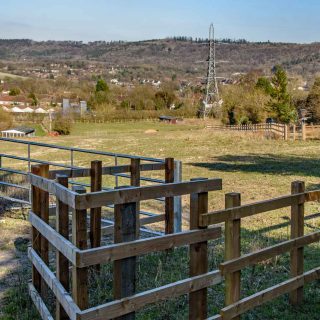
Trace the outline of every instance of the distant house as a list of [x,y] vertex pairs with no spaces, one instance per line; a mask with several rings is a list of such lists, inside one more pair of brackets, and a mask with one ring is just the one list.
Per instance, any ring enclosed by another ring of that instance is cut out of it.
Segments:
[[35,135],[35,130],[34,128],[26,127],[18,127],[13,129],[5,130],[1,131],[1,136],[6,138],[25,137],[34,137]]
[[87,102],[85,101],[81,101],[78,103],[70,103],[70,100],[68,99],[63,99],[62,106],[63,113],[77,113],[81,115],[87,112],[88,107],[87,106]]

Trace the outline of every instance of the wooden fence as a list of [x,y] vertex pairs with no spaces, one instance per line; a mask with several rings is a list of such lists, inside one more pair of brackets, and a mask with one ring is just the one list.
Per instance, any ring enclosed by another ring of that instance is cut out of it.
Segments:
[[205,128],[212,129],[221,131],[225,130],[226,131],[238,131],[242,132],[261,133],[266,137],[269,138],[275,138],[287,140],[288,138],[288,126],[284,124],[272,123],[263,123],[259,124],[255,124],[237,125],[209,125]]
[[[33,228],[32,235],[32,246],[29,250],[29,257],[33,266],[33,278],[30,286],[30,294],[43,319],[53,319],[44,301],[48,288],[52,290],[57,300],[56,319],[89,320],[116,319],[134,319],[136,311],[149,304],[189,294],[189,319],[238,319],[240,315],[251,309],[286,293],[290,293],[290,302],[295,305],[302,301],[304,284],[320,278],[320,267],[304,272],[303,246],[320,241],[320,231],[304,235],[304,203],[310,201],[319,201],[320,191],[305,192],[304,183],[299,181],[292,183],[292,194],[269,200],[241,206],[240,193],[226,194],[226,209],[212,212],[208,211],[208,192],[222,189],[222,179],[196,179],[186,182],[150,186],[123,188],[107,191],[98,191],[82,194],[83,190],[68,190],[68,176],[57,176],[55,181],[48,179],[49,175],[48,166],[34,166],[30,178],[32,189],[32,209],[30,213],[30,220]],[[190,277],[186,279],[136,294],[136,257],[148,253],[166,250],[185,245],[189,245],[190,259]],[[291,206],[291,239],[249,254],[241,255],[241,219],[261,213],[278,209]],[[139,202],[164,196],[166,200],[165,224],[172,225],[172,197],[190,194],[190,230],[172,234],[169,227],[166,235],[139,240],[137,230]],[[279,255],[290,251],[291,259],[290,266],[291,278],[279,284],[244,298],[240,294],[242,269]],[[114,300],[99,306],[88,308],[88,268],[93,266],[99,270],[99,264],[113,262],[113,278]],[[92,222],[99,220],[100,207],[112,203],[115,207],[114,244],[101,246],[98,242],[91,241],[91,248],[88,248],[88,238],[100,237],[99,225]],[[220,238],[221,228],[218,223],[225,223],[225,260],[220,266],[220,270],[208,270],[208,240]],[[207,288],[222,282],[225,279],[225,306],[218,315],[207,317]],[[49,226],[48,205],[49,192],[57,198],[56,229]],[[48,252],[49,244],[56,249],[56,275],[48,268]],[[69,210],[72,210],[71,229],[72,236],[69,240]],[[90,210],[90,233],[87,229],[87,210]],[[72,266],[71,285],[69,274],[69,262]]]
[[288,125],[275,123],[269,124],[263,123],[261,124],[233,125],[225,125],[227,126],[219,125],[207,125],[206,128],[215,130],[220,131],[237,131],[244,132],[259,133],[263,134],[266,138],[276,138],[286,140],[301,140],[303,141],[313,139],[320,140],[320,125],[309,124],[311,125],[303,124],[298,125],[292,124]]

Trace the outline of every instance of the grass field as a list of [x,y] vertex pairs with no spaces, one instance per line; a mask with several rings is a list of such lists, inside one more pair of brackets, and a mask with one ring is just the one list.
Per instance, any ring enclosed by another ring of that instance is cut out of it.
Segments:
[[[155,122],[114,123],[110,124],[76,124],[69,137],[39,137],[34,139],[43,142],[123,153],[163,158],[172,157],[183,161],[183,179],[187,180],[196,177],[223,178],[223,191],[209,193],[209,210],[220,209],[224,207],[224,194],[231,191],[241,192],[242,204],[290,193],[290,183],[295,180],[304,180],[308,190],[319,188],[320,164],[318,159],[320,152],[320,141],[292,141],[269,140],[252,135],[241,135],[237,133],[221,133],[204,129],[204,123],[191,120],[179,125],[168,125]],[[289,209],[284,209],[243,219],[242,226],[242,242],[243,252],[253,251],[287,239],[290,233],[289,224]],[[170,258],[163,254],[150,255],[139,259],[138,290],[142,290],[185,278],[188,272],[188,254],[186,248],[180,248]],[[286,295],[246,314],[242,319],[319,319],[320,303],[320,288],[316,282],[305,288],[306,303],[302,307],[294,308],[290,307]],[[243,283],[242,294],[246,296],[289,278],[289,255],[279,257],[245,270],[242,276]],[[34,313],[27,305],[23,284],[25,280],[18,276],[18,286],[10,290],[6,300],[2,319],[34,319]],[[187,311],[186,297],[148,307],[139,312],[138,319],[186,319]],[[92,304],[110,299],[111,277],[112,271],[108,264],[104,268],[104,278],[92,280],[95,285],[90,297]],[[66,163],[69,159],[69,154],[63,150],[58,152],[48,149],[33,149],[32,153],[33,157]],[[216,313],[223,304],[223,284],[209,289],[210,314]],[[319,244],[313,244],[305,249],[305,266],[306,270],[320,265]],[[319,203],[313,203],[306,206],[306,215],[311,217],[305,223],[305,233],[319,230],[320,223],[312,214],[319,212]],[[210,267],[215,269],[222,259],[223,239],[210,243]],[[26,147],[0,142],[2,152],[26,156]],[[88,166],[92,157],[75,154],[75,165]],[[0,250],[9,250],[16,252],[13,239],[1,245]],[[184,199],[184,227],[188,228],[188,199]],[[17,290],[23,293],[20,300],[21,308],[13,307],[13,301],[17,301]],[[19,167],[19,162],[15,163],[11,160],[3,160],[3,166]],[[3,222],[1,226],[5,232],[10,224]],[[173,316],[175,308],[179,310],[178,316]],[[5,276],[2,272],[2,282]],[[148,268],[148,273],[143,271]]]
[[0,72],[0,79],[10,78],[17,79],[27,79],[27,77],[25,77],[21,76],[8,73],[6,73]]

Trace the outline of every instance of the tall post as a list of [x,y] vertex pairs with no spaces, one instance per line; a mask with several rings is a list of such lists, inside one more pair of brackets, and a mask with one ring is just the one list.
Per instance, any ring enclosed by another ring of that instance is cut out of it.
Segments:
[[[130,178],[130,185],[132,186],[139,187],[140,185],[140,158],[131,158],[131,162],[130,169],[131,173]],[[139,238],[140,232],[140,204],[138,201],[136,204],[136,208],[137,212],[136,217],[137,238]]]
[[[174,198],[172,197],[166,197],[165,200],[165,233],[168,234],[174,233]],[[174,181],[174,159],[172,158],[166,158],[165,161],[165,183],[173,183]]]
[[[115,205],[115,213],[114,236],[114,242],[119,243],[132,241],[137,239],[136,215],[138,215],[137,208],[137,204],[135,203],[128,203]],[[136,288],[136,256],[114,261],[114,299],[120,299],[135,294]],[[131,320],[135,319],[135,311],[117,318],[119,320]]]
[[[32,186],[32,211],[42,219],[45,223],[49,224],[49,193],[45,191],[38,188]],[[34,248],[41,258],[45,264],[49,265],[49,247],[48,240],[44,237],[37,231],[33,228],[32,234],[32,238],[35,242]],[[32,173],[40,176],[45,178],[49,178],[49,165],[45,164],[34,166],[31,169]],[[39,279],[40,275],[35,271],[33,273],[35,279],[36,289],[40,291],[44,298],[47,294],[48,288],[43,280]]]
[[[69,207],[57,198],[56,201],[57,205],[56,218],[56,228],[57,232],[63,236],[64,238],[69,239]],[[56,269],[57,277],[60,282],[68,292],[70,288],[69,277],[69,262],[67,258],[61,253],[57,250],[56,257]],[[69,318],[67,314],[60,303],[57,300],[56,313],[56,320],[68,320]],[[57,184],[58,183],[67,188],[68,188],[68,177],[63,175],[56,175]]]
[[[40,217],[40,210],[41,206],[40,199],[40,189],[32,185],[31,186],[31,206],[32,210],[36,215]],[[32,227],[32,247],[36,252],[40,257],[41,240],[42,236],[40,233],[36,228]],[[32,266],[32,281],[35,288],[39,293],[41,290],[41,286],[42,282],[40,274],[34,266]],[[35,175],[40,175],[40,166],[38,165],[33,165],[31,168],[31,173]]]
[[[208,246],[207,241],[196,243],[190,245],[190,277],[196,276],[208,272]],[[195,291],[189,294],[189,320],[207,319],[207,288]],[[190,230],[199,229],[199,219],[200,215],[208,212],[208,192],[203,192],[201,193],[195,193],[190,195]],[[206,180],[202,178],[198,178],[197,179],[193,179],[190,181],[202,180]]]
[[[90,240],[91,246],[92,248],[99,247],[101,244],[101,207],[97,207],[99,208],[91,208],[90,211]],[[102,189],[102,161],[92,161],[91,164],[91,192],[95,192],[103,190]]]
[[[88,305],[88,272],[87,268],[78,268],[73,265],[72,272],[72,290],[73,298],[75,302],[81,310],[87,309]],[[82,210],[74,210],[72,213],[72,241],[74,245],[80,249],[87,249],[87,210],[86,209]],[[86,188],[79,186],[73,186],[72,190],[80,194],[86,193]]]
[[[304,234],[304,202],[299,204],[291,206],[291,239],[303,236]],[[291,266],[291,274],[293,278],[299,275],[303,274],[304,264],[304,248],[300,247],[291,250],[290,256]],[[303,286],[297,289],[293,290],[290,294],[290,303],[294,305],[302,303],[303,297]],[[304,193],[305,191],[305,183],[302,181],[293,181],[291,187],[291,194]]]
[[[240,257],[241,251],[241,219],[235,219],[233,220],[227,220],[225,223],[225,261]],[[241,271],[237,271],[232,273],[225,275],[225,305],[227,306],[240,300],[240,293]],[[225,209],[236,207],[241,205],[241,193],[228,193],[225,197]],[[232,318],[236,320],[240,319],[240,316]]]
[[[177,196],[175,197],[174,198],[174,233],[177,233],[182,231],[182,200],[181,196]],[[182,181],[182,161],[178,160],[175,160],[174,163],[175,166],[174,171],[174,183],[178,183]]]

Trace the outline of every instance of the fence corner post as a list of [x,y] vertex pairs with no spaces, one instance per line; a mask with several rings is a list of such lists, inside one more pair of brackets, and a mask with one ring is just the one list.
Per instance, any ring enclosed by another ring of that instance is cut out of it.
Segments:
[[[208,272],[208,242],[206,241],[196,243],[190,245],[190,277],[195,276],[203,274]],[[199,227],[199,221],[200,215],[208,212],[208,192],[204,192],[200,193],[194,193],[190,195],[190,230],[203,228],[205,229],[207,227]],[[207,319],[207,287],[193,292],[189,294],[189,320]],[[191,181],[206,180],[205,178],[197,178],[195,179],[191,179]]]
[[[291,239],[303,236],[304,234],[304,202],[291,206]],[[304,266],[304,247],[300,247],[291,250],[290,256],[291,276],[295,277],[303,274]],[[289,299],[291,304],[296,305],[302,303],[303,297],[303,286],[291,291]],[[305,193],[305,183],[302,181],[294,181],[291,185],[291,194]]]
[[[225,223],[225,261],[240,257],[241,253],[241,219],[236,219],[234,220],[227,220]],[[237,271],[225,275],[225,305],[227,306],[240,300],[241,280],[241,271]],[[229,193],[225,195],[225,207],[226,209],[239,206],[241,205],[241,193]],[[237,320],[240,319],[240,316],[237,316],[231,319]]]

